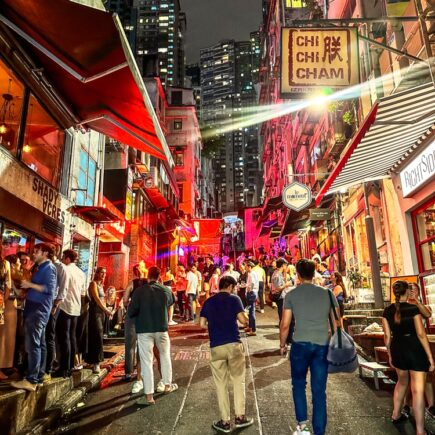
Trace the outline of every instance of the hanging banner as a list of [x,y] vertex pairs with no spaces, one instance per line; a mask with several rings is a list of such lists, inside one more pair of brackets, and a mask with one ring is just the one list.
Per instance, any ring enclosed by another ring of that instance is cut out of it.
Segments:
[[281,98],[302,99],[315,96],[321,91],[327,89],[340,89],[356,85],[360,83],[358,39],[356,28],[282,28],[281,45],[282,49],[281,58]]

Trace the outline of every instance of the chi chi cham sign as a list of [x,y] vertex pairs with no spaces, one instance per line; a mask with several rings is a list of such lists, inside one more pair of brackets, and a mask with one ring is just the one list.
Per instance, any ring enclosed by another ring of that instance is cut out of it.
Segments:
[[281,95],[288,98],[305,98],[313,95],[323,88],[338,89],[359,84],[359,58],[357,28],[282,28]]
[[312,196],[311,191],[309,187],[298,182],[293,182],[285,187],[283,191],[282,196],[283,203],[287,208],[292,209],[296,211],[300,211],[304,209],[310,205],[312,201]]

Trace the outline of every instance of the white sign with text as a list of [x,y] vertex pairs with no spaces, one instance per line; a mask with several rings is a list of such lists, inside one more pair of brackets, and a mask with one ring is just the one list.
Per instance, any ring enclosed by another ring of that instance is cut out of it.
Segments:
[[400,173],[401,184],[402,186],[403,197],[407,197],[431,179],[435,174],[435,140],[425,149],[414,158]]
[[284,188],[282,195],[282,199],[284,204],[287,208],[292,209],[296,211],[300,211],[304,209],[310,205],[312,201],[311,189],[307,186],[298,182],[292,182]]

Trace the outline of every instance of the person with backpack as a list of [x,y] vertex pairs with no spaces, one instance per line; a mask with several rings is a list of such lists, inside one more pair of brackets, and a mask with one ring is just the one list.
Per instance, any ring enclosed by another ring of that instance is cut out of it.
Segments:
[[[297,276],[300,284],[286,295],[284,303],[284,308],[280,326],[280,353],[284,356],[287,352],[287,341],[293,316],[296,320],[294,335],[290,355],[293,400],[298,424],[294,435],[309,435],[306,392],[306,381],[308,370],[310,370],[313,408],[312,419],[313,430],[315,435],[324,435],[327,423],[327,403],[326,388],[328,373],[328,362],[327,358],[329,338],[329,315],[332,309],[337,313],[338,303],[330,290],[313,284],[316,266],[313,260],[302,259],[297,262],[296,267]],[[335,326],[342,326],[338,320]]]

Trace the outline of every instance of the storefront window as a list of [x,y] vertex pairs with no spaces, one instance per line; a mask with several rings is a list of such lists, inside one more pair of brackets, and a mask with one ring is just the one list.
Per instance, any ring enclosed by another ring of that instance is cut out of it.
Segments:
[[16,154],[18,138],[18,132],[19,128],[24,94],[24,86],[4,63],[0,61],[0,145],[4,147],[13,154]]
[[423,271],[427,271],[435,269],[435,200],[424,209],[415,215],[415,222],[420,252]]
[[29,252],[30,248],[30,241],[27,235],[24,234],[17,230],[10,228],[6,227],[3,232],[2,237],[2,247],[1,252],[3,257],[22,251]]
[[33,95],[30,95],[28,111],[24,139],[22,161],[29,167],[52,185],[57,186],[59,182],[62,152],[64,147],[65,137],[65,133],[47,112],[40,104]]

